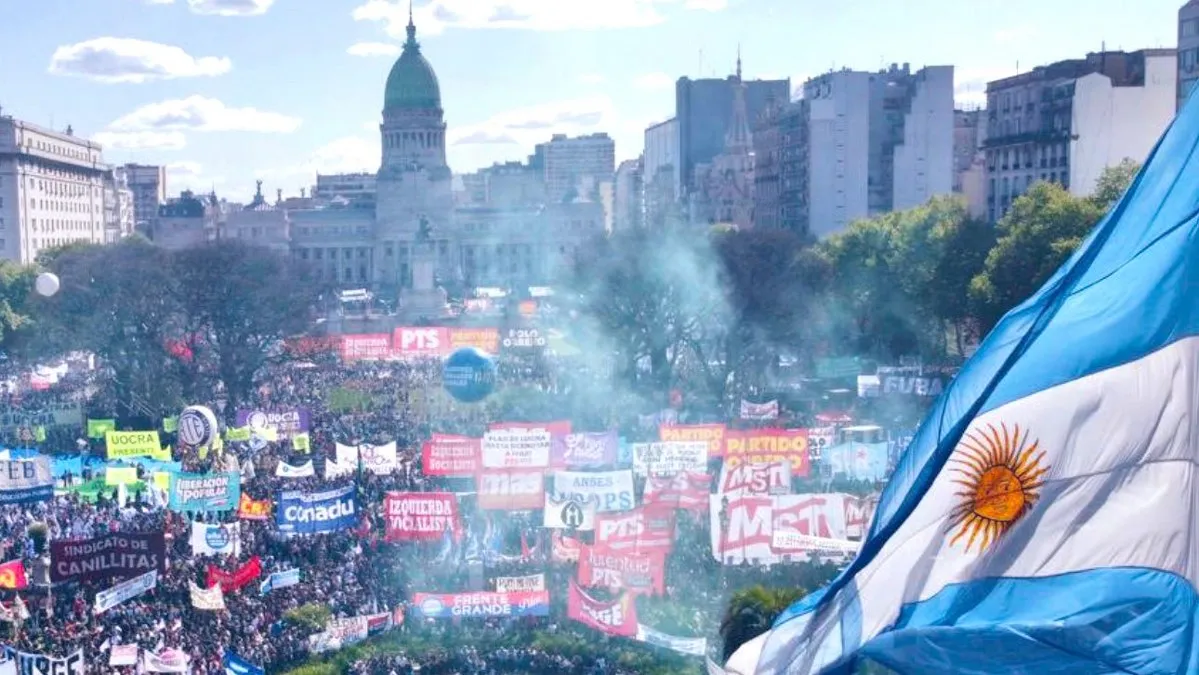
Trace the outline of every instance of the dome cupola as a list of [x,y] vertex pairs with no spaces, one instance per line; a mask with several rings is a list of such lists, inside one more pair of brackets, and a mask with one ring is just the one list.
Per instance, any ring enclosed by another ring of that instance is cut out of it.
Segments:
[[416,40],[416,31],[410,5],[410,15],[407,30],[407,39],[403,46],[402,52],[394,64],[386,81],[384,111],[406,110],[439,110],[441,106],[439,83],[432,67],[421,53],[419,44]]

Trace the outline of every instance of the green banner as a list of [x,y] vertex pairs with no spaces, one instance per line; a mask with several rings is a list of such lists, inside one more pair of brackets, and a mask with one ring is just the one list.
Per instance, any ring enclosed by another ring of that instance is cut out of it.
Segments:
[[93,439],[103,439],[108,431],[115,431],[116,427],[115,419],[87,419],[87,437]]

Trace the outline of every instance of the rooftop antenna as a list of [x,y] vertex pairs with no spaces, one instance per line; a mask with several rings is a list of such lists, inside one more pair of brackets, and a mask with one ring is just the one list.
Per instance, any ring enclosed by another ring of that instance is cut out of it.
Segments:
[[703,78],[703,51],[702,46],[698,52],[698,69],[697,73],[698,77]]

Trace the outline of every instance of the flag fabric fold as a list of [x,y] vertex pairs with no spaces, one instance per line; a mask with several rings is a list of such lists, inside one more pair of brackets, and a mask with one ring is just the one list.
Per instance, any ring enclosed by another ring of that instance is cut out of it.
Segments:
[[755,661],[758,675],[849,674],[866,657],[901,673],[950,672],[960,675],[1106,674],[1175,675],[1199,672],[1199,536],[1194,527],[1199,449],[1199,225],[1199,99],[1192,97],[1119,203],[1040,290],[1001,320],[930,412],[901,459],[882,497],[859,557],[827,587],[787,609],[764,638],[743,647],[733,659]]

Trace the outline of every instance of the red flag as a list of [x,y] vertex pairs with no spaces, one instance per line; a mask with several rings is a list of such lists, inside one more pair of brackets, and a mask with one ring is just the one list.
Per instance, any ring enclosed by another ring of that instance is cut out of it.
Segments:
[[20,590],[26,588],[28,584],[26,573],[22,560],[18,559],[0,564],[0,589]]

